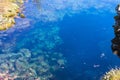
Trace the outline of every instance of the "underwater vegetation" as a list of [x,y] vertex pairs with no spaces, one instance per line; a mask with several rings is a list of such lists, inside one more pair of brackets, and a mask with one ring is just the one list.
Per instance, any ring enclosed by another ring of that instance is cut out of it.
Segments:
[[[18,48],[25,47],[25,48],[29,48],[33,51],[37,50],[35,49],[49,50],[53,49],[58,46],[62,43],[62,40],[59,35],[59,27],[55,25],[53,26],[54,25],[46,26],[47,27],[43,26],[37,25],[35,29],[33,30],[35,31],[32,30],[26,34],[20,36],[22,36],[22,40],[20,37],[19,40],[16,42],[21,42],[17,44],[19,45],[16,44]],[[28,37],[27,39],[25,38]],[[33,45],[36,44],[38,45]],[[31,46],[32,44],[32,48]],[[27,44],[29,45],[26,45]]]
[[63,43],[63,42],[59,35],[59,27],[55,25],[49,25],[51,26],[47,25],[48,26],[42,25],[44,26],[40,25],[32,25],[37,28],[33,28],[25,29],[28,31],[21,30],[23,31],[19,33],[19,31],[17,32],[13,32],[7,33],[5,32],[0,34],[0,51],[4,53],[13,51],[18,50],[22,48],[27,48],[31,50],[32,51],[46,50],[50,50],[54,49],[58,46]]
[[[60,46],[63,42],[60,36],[59,35],[59,26],[51,24],[52,25],[43,25],[43,23],[50,22],[58,22],[56,21],[61,20],[65,17],[64,16],[68,15],[70,16],[75,13],[79,13],[81,11],[85,13],[90,13],[90,12],[86,10],[94,6],[95,9],[100,11],[104,10],[108,10],[104,7],[106,6],[107,7],[111,6],[110,2],[112,1],[108,0],[108,5],[102,6],[100,5],[102,4],[106,4],[101,1],[102,2],[97,2],[93,0],[91,0],[87,2],[83,0],[69,0],[71,1],[65,0],[41,0],[43,1],[37,0],[0,0],[0,31],[0,80],[50,80],[54,80],[55,75],[54,74],[57,70],[62,69],[64,69],[66,62],[67,62],[64,56],[61,52],[57,51],[56,48],[59,49],[59,44]],[[89,70],[88,73],[90,73]]]
[[[1,11],[0,17],[1,21],[0,32],[0,80],[49,80],[54,78],[55,77],[54,73],[58,70],[60,69],[64,69],[66,62],[67,62],[64,56],[61,52],[57,51],[56,49],[62,42],[62,40],[59,35],[59,27],[56,25],[49,25],[37,24],[41,22],[37,22],[37,21],[31,25],[30,21],[34,21],[34,19],[26,17],[27,16],[29,15],[25,14],[24,12],[24,14],[22,13],[24,2],[23,0],[0,0],[1,1],[0,6],[0,10],[2,10],[1,6],[2,7],[5,7],[2,9],[5,9],[5,12]],[[39,3],[39,0],[36,0],[34,1]],[[18,18],[19,15],[21,17],[25,19]],[[9,22],[9,26],[8,24]]]
[[112,69],[108,72],[106,72],[106,73],[101,80],[120,80],[120,69],[118,68],[114,69]]
[[[0,39],[1,41],[0,51],[2,52],[0,55],[0,60],[1,58],[0,65],[0,78],[3,79],[10,80],[8,79],[19,80],[48,80],[52,78],[54,78],[54,76],[53,74],[59,69],[64,69],[66,63],[66,59],[64,58],[63,54],[55,50],[57,46],[59,46],[62,42],[62,40],[59,35],[59,27],[55,25],[49,25],[45,26],[39,25],[32,25],[36,27],[37,28],[28,29],[28,31],[24,31],[23,29],[23,32],[14,34],[14,32],[9,34],[5,33],[1,33],[2,35]],[[8,36],[10,35],[14,35],[12,37]],[[25,34],[26,33],[28,34]]]
[[[0,54],[0,60],[1,58],[0,65],[0,79],[5,80],[48,80],[53,77],[54,77],[53,72],[54,72],[58,69],[63,68],[63,67],[65,64],[65,60],[63,59],[63,55],[61,53],[53,52],[43,52],[35,53],[34,51],[34,53],[27,49],[21,49],[20,51],[16,53],[12,53]],[[34,57],[31,55],[35,55]]]
[[[64,58],[63,54],[55,50],[55,48],[61,44],[62,42],[61,38],[59,36],[59,27],[55,26],[50,26],[46,27],[41,26],[41,28],[37,28],[33,29],[26,34],[23,34],[26,32],[24,32],[20,34],[19,33],[15,34],[13,38],[9,37],[9,35],[2,36],[1,43],[3,46],[0,47],[2,53],[0,55],[0,78],[6,80],[4,79],[8,80],[10,79],[17,80],[49,80],[49,79],[54,77],[54,72],[55,72],[59,69],[64,69],[66,63],[66,59]],[[20,38],[21,37],[23,38]],[[3,39],[4,38],[6,39]]]

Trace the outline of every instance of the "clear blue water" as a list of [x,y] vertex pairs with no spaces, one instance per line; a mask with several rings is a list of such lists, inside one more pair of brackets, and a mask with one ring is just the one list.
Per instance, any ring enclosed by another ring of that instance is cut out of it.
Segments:
[[[102,13],[105,15],[103,16],[99,14],[99,15],[88,14],[88,15],[82,13],[82,14],[75,15],[73,18],[65,17],[63,21],[60,24],[61,27],[60,34],[64,42],[64,43],[62,46],[62,51],[66,57],[68,62],[67,64],[67,68],[65,74],[61,72],[61,75],[65,77],[61,79],[61,78],[57,80],[99,80],[102,75],[107,71],[111,69],[112,68],[119,67],[120,65],[119,63],[120,61],[118,57],[112,53],[111,46],[111,41],[114,37],[113,29],[112,26],[114,23],[113,16],[116,14],[106,13]],[[99,67],[94,67],[94,65],[99,65]],[[103,57],[101,57],[102,54],[106,55]]]
[[[1,51],[0,57],[1,61],[0,62],[0,73],[2,72],[1,70],[3,70],[3,72],[7,70],[9,74],[15,74],[15,71],[19,76],[24,75],[24,78],[16,79],[19,80],[37,80],[35,79],[42,80],[100,80],[100,79],[105,73],[111,69],[116,67],[120,67],[120,60],[117,56],[112,53],[111,46],[111,41],[114,37],[114,31],[112,26],[113,26],[115,22],[113,18],[116,14],[114,10],[115,6],[117,5],[118,1],[116,0],[114,2],[110,0],[108,1],[101,0],[101,2],[96,1],[92,0],[93,1],[86,1],[78,0],[69,2],[65,0],[57,1],[52,1],[51,3],[51,0],[45,1],[41,1],[41,10],[38,10],[38,9],[32,1],[31,0],[27,3],[25,3],[25,9],[24,13],[26,17],[25,19],[16,19],[16,25],[12,28],[9,29],[5,31],[1,31],[0,34],[0,53]],[[3,66],[9,63],[9,64],[13,65],[11,69],[5,69],[7,68]],[[34,75],[32,76],[27,74],[30,73]],[[98,5],[96,4],[101,3]]]

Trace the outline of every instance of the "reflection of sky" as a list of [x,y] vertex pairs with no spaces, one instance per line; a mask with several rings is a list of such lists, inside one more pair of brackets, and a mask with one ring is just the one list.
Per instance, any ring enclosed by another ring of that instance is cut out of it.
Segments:
[[[48,1],[44,0],[41,0],[40,5],[40,11],[36,11],[38,10],[34,7],[36,6],[32,4],[29,2],[26,6],[26,10],[27,8],[28,12],[32,12],[27,14],[30,16],[33,16],[40,19],[42,21],[56,21],[62,19],[64,19],[62,18],[66,15],[71,15],[73,14],[82,12],[90,14],[96,14],[101,13],[105,11],[112,12],[114,12],[114,8],[119,1],[117,0],[98,0],[100,1],[96,0],[86,0],[88,1],[84,0],[46,0]],[[93,9],[97,11],[95,12],[89,11],[89,9]]]

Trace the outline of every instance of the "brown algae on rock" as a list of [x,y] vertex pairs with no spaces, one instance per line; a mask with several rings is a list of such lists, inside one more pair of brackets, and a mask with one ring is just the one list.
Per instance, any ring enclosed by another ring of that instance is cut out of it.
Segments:
[[[22,0],[0,0],[0,30],[5,30],[11,27],[15,24],[15,19],[14,21],[15,17],[17,17],[18,14],[21,14],[21,9],[20,11],[21,5],[22,5],[24,1]],[[24,18],[24,16],[22,13],[22,18]]]

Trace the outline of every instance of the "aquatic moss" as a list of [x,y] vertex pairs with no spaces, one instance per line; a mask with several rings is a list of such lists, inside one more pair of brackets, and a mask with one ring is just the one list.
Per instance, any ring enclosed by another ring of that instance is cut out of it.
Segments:
[[[34,56],[27,56],[24,54],[28,53],[31,55],[35,54],[28,49],[19,49],[21,50],[16,53],[12,53],[0,54],[0,79],[7,80],[19,80],[17,79],[22,80],[48,80],[53,77],[54,72],[59,69],[63,69],[64,65],[65,65],[66,61],[62,55],[61,57],[61,53],[57,52],[44,51],[38,55],[33,57]],[[11,77],[14,78],[16,79],[11,79]],[[62,65],[61,62],[61,60],[62,61]],[[54,61],[53,59],[54,57]],[[58,63],[59,61],[60,63]],[[10,76],[7,76],[8,75]]]
[[112,69],[103,76],[102,80],[120,80],[120,68],[114,68],[116,69]]

